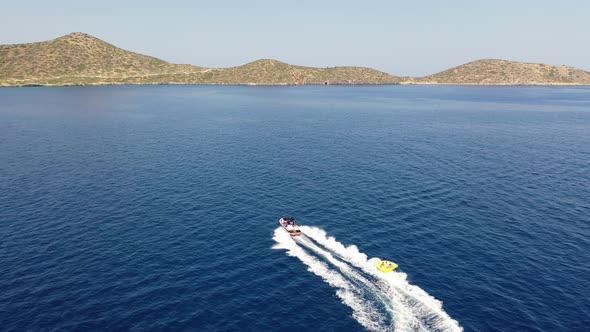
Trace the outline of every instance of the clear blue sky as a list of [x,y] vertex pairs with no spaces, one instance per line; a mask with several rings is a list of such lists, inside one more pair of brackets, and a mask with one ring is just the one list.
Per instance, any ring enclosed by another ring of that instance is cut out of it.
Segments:
[[125,49],[154,56],[168,61],[210,67],[223,67],[239,65],[261,58],[271,58],[294,64],[322,67],[340,65],[368,66],[396,75],[422,76],[480,58],[499,58],[518,61],[541,62],[557,65],[565,64],[590,71],[590,0],[512,0],[482,1],[470,0],[309,1],[305,0],[289,1],[225,1],[149,1],[102,0],[98,1],[7,1],[0,6],[0,44],[28,42],[51,39],[76,31],[86,32]]

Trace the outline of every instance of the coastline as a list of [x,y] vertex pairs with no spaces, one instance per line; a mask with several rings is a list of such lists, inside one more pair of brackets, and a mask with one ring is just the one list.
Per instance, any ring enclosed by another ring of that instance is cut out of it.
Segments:
[[537,86],[556,87],[588,87],[590,84],[568,83],[525,83],[521,84],[499,83],[450,83],[428,82],[409,82],[404,81],[397,83],[330,83],[326,84],[318,83],[307,83],[303,84],[291,83],[198,83],[176,82],[139,83],[127,82],[108,82],[86,83],[75,83],[53,84],[34,83],[12,84],[0,84],[0,88],[20,88],[25,87],[29,88],[40,87],[80,87],[103,86],[144,86],[167,85],[190,86],[258,86],[264,87],[297,86],[393,86],[400,85],[409,86],[413,85],[428,86],[459,86],[482,87],[533,87]]

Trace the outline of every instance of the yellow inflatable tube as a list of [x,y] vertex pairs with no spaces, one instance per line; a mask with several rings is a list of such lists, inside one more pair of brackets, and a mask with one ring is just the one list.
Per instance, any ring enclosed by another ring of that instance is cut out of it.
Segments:
[[386,273],[391,272],[396,269],[398,268],[398,264],[395,263],[387,260],[382,260],[377,263],[377,269],[381,271]]

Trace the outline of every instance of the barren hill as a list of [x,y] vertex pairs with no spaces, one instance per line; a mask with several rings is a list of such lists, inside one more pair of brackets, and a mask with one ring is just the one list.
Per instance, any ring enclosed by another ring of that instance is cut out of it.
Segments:
[[590,85],[590,73],[572,67],[489,59],[475,61],[423,78],[401,78],[369,68],[361,67],[341,67],[319,68],[297,66],[274,60],[266,59],[258,60],[241,66],[226,68],[206,68],[189,65],[172,64],[156,58],[127,51],[87,34],[77,32],[49,41],[10,45],[0,45],[0,86],[37,85],[87,85],[110,84],[258,84],[281,85],[310,84],[457,84],[490,85],[563,84],[583,84]]
[[361,67],[342,67],[320,68],[307,67],[292,65],[279,61],[267,59],[262,59],[241,66],[221,69],[209,69],[209,75],[203,79],[207,81],[229,84],[390,84],[400,82],[399,78],[387,74],[373,69]]
[[65,83],[84,83],[85,79],[96,78],[104,79],[157,74],[195,72],[202,68],[186,65],[176,65],[151,57],[123,50],[92,36],[82,33],[73,33],[50,41],[12,45],[0,45],[0,82],[8,83],[13,82],[35,82],[42,83],[47,80]]
[[100,84],[319,84],[394,84],[399,82],[400,78],[369,68],[353,67],[314,68],[290,65],[276,60],[259,60],[242,66],[227,68],[205,68],[188,65],[172,64],[159,59],[123,50],[99,39],[84,33],[73,33],[50,41],[11,45],[0,45],[0,84],[5,86],[34,84],[49,85]]
[[490,85],[514,85],[559,84],[590,84],[590,73],[576,68],[565,66],[555,66],[538,63],[528,63],[491,59],[474,61],[433,75],[418,79],[417,82],[424,83],[461,84]]

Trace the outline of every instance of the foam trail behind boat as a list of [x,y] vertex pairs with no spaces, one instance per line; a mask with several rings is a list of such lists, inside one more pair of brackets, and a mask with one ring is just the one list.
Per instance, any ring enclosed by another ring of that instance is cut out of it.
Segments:
[[383,299],[383,293],[373,281],[368,279],[356,268],[348,263],[335,258],[331,252],[318,246],[311,240],[304,236],[297,239],[297,242],[325,258],[331,264],[339,269],[343,275],[352,280],[354,280],[361,286],[375,296],[388,312],[396,318],[390,326],[396,330],[402,330],[411,325],[413,331],[419,331],[427,329],[421,322],[412,319],[413,315],[411,311],[400,303],[397,298],[393,298]]
[[272,249],[286,249],[288,255],[296,257],[307,266],[309,271],[319,276],[332,287],[337,289],[336,293],[343,303],[350,307],[353,311],[353,316],[362,326],[371,331],[383,331],[388,329],[385,323],[385,318],[372,303],[362,298],[362,291],[347,280],[339,273],[332,269],[312,255],[309,254],[292,239],[290,235],[280,228],[276,228],[273,239],[277,242]]
[[[407,274],[397,272],[389,273],[382,273],[374,267],[380,258],[373,258],[369,259],[367,255],[359,251],[357,247],[353,245],[347,247],[338,241],[333,237],[328,237],[325,231],[319,228],[306,226],[302,226],[301,229],[304,234],[335,254],[342,259],[359,268],[366,273],[374,276],[380,281],[379,286],[388,296],[398,304],[401,302],[415,315],[407,321],[409,330],[410,329],[425,325],[431,330],[444,331],[462,331],[462,329],[456,320],[452,319],[442,308],[442,302],[429,295],[428,293],[419,287],[411,284],[407,281]],[[395,319],[403,318],[408,319],[403,317],[396,317]]]

